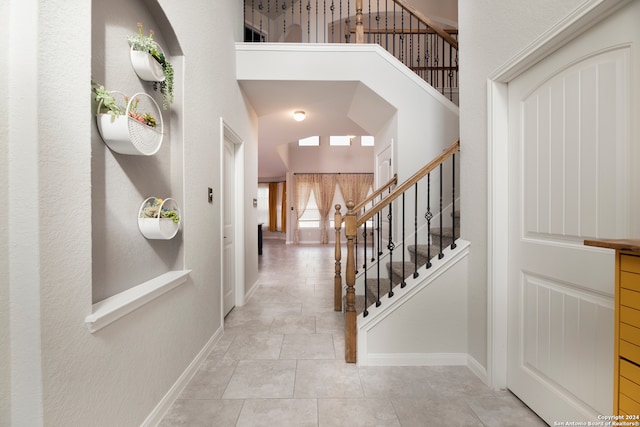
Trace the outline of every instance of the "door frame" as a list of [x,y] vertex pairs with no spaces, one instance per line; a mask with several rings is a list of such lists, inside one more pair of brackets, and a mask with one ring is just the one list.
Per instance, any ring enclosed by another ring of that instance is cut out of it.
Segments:
[[224,183],[225,139],[234,144],[234,184],[233,199],[235,216],[242,220],[236,222],[234,227],[235,285],[235,306],[242,306],[245,302],[245,241],[244,237],[246,224],[241,221],[245,218],[243,201],[245,197],[244,166],[244,146],[243,141],[237,133],[220,117],[220,144],[218,172],[219,218],[219,251],[221,260],[220,277],[220,302],[221,324],[224,325],[224,286],[222,286],[224,278],[224,241],[222,237],[224,233]]
[[509,216],[508,182],[509,160],[508,95],[509,83],[517,77],[615,11],[632,0],[589,0],[581,5],[495,71],[488,78],[487,84],[488,194],[488,240],[487,244],[488,264],[487,282],[488,286],[487,305],[487,375],[488,385],[495,389],[506,389],[507,381],[508,263],[508,235],[504,231],[504,224],[508,224]]

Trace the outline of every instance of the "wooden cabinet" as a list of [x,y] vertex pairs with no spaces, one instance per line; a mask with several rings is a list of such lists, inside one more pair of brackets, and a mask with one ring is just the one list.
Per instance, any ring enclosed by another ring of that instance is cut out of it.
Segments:
[[620,415],[633,414],[640,414],[640,254],[622,250],[617,250],[616,257],[616,322],[615,341],[616,353],[614,357],[615,364],[614,369],[614,411]]
[[585,241],[585,245],[610,248],[616,250],[615,287],[615,322],[613,415],[640,415],[640,240],[596,240],[594,241]]

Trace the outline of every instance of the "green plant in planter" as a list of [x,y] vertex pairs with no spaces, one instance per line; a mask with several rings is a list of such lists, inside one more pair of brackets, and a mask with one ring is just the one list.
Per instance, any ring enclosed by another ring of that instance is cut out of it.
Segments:
[[115,117],[120,115],[125,114],[125,109],[120,106],[116,104],[115,98],[102,85],[98,85],[97,83],[92,81],[92,91],[95,95],[95,100],[98,102],[102,102],[101,106],[101,110]]
[[180,221],[180,217],[175,209],[160,208],[163,202],[163,199],[154,198],[156,199],[149,200],[142,209],[140,213],[140,218],[167,218],[171,219],[177,225]]
[[[142,124],[152,127],[156,127],[157,123],[156,119],[151,113],[138,113],[137,108],[140,100],[136,98],[132,100],[128,113],[125,108],[117,105],[116,101],[109,91],[104,88],[104,86],[92,81],[92,91],[95,95],[95,100],[100,103],[101,102],[100,112],[110,114],[114,118],[120,115],[128,114],[128,116]],[[124,99],[129,105],[129,98],[125,95]]]
[[163,97],[163,109],[167,109],[170,103],[173,103],[174,97],[173,93],[174,87],[173,83],[174,77],[174,71],[171,63],[167,59],[157,43],[153,38],[154,34],[153,30],[149,30],[149,35],[143,34],[143,25],[139,22],[137,25],[139,30],[138,34],[131,36],[127,38],[129,45],[135,50],[147,52],[162,66],[165,80],[161,82],[154,82],[153,85],[154,90],[160,90]]

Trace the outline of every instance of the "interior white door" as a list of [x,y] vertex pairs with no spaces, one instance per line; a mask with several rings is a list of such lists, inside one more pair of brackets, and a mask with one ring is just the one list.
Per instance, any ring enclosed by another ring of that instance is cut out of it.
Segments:
[[[393,139],[387,146],[375,155],[375,169],[376,167],[374,191],[390,180],[393,176],[393,166],[392,159],[394,146]],[[371,242],[372,248],[376,248],[377,251],[383,253],[388,243],[389,223],[386,211],[375,216],[374,218],[376,230],[371,230]],[[389,193],[382,194],[385,196]],[[372,262],[374,257],[372,254]]]
[[225,139],[224,143],[223,180],[223,187],[224,191],[223,200],[223,289],[223,313],[225,316],[232,310],[235,305],[236,282],[235,271],[235,244],[234,240],[235,228],[235,148],[234,144]]
[[635,212],[630,200],[634,173],[630,165],[637,164],[637,152],[631,145],[633,130],[630,120],[638,110],[630,95],[632,88],[632,57],[638,55],[637,46],[640,2],[631,3],[509,83],[509,220],[508,315],[508,388],[552,426],[557,421],[597,421],[598,414],[611,415],[612,405],[614,311],[613,307],[614,263],[612,253],[583,246],[584,238],[629,237]]

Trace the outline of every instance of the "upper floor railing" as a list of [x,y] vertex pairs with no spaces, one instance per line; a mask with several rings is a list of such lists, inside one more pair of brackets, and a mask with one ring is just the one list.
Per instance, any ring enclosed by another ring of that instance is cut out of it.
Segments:
[[451,100],[457,103],[458,73],[458,53],[457,28],[444,29],[404,0],[245,0],[245,42],[337,43],[372,43],[379,44],[423,79]]

